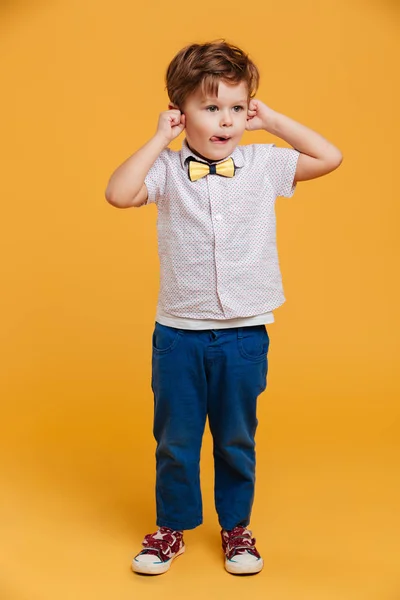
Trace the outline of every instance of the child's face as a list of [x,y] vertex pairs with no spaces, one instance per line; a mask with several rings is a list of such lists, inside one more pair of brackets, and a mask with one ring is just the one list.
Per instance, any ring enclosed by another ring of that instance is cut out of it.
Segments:
[[230,155],[239,143],[245,130],[248,111],[248,90],[245,81],[234,85],[219,81],[218,97],[203,97],[199,88],[185,100],[182,112],[185,114],[185,132],[187,141],[191,149],[201,156],[214,161],[220,160]]

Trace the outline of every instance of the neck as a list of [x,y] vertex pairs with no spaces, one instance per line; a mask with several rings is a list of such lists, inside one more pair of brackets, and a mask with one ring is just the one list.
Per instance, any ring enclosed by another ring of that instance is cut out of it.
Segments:
[[189,145],[189,144],[186,139],[186,142],[191,152],[200,158],[208,162],[208,163],[219,162],[220,160],[224,160],[226,157],[218,159],[211,159],[206,157],[202,155]]

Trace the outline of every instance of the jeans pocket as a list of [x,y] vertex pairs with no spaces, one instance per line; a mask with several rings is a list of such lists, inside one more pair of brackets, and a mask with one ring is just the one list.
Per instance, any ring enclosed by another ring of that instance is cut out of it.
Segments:
[[247,360],[255,362],[259,362],[266,359],[269,347],[269,336],[267,331],[265,325],[255,325],[253,326],[238,328],[238,347],[240,355]]
[[170,352],[175,348],[182,337],[183,331],[179,329],[163,325],[155,321],[155,327],[153,332],[152,341],[153,352],[157,354],[166,354]]

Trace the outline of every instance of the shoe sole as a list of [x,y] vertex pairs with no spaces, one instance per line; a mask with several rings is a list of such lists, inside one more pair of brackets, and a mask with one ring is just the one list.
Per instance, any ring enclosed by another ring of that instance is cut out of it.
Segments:
[[149,563],[142,563],[133,559],[131,567],[134,572],[143,574],[152,575],[156,575],[165,573],[170,567],[175,558],[176,558],[185,552],[185,546],[183,546],[170,560],[164,563],[157,564]]
[[252,565],[236,563],[235,562],[226,560],[225,563],[225,567],[226,571],[232,574],[242,575],[249,574],[253,574],[257,573],[261,571],[263,567],[263,560],[261,559]]

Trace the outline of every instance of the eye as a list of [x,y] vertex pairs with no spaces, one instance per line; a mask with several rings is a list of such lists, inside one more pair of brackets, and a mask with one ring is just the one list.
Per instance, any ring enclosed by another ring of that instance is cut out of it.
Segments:
[[211,105],[206,108],[207,111],[212,112],[216,112],[217,109],[218,111],[218,107],[214,105]]
[[240,112],[245,109],[244,108],[244,107],[239,105],[235,106],[234,105],[233,110],[236,112]]

